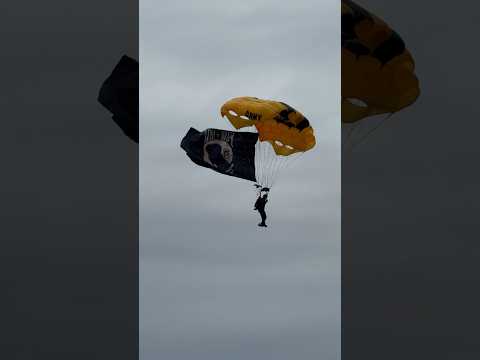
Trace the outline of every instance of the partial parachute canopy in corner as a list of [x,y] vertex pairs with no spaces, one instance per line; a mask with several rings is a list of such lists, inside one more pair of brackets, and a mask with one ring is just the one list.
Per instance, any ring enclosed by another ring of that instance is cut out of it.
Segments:
[[350,0],[341,0],[341,64],[342,122],[347,123],[355,122],[369,116],[380,114],[395,113],[415,102],[420,93],[418,80],[414,72],[415,66],[414,61],[402,38],[382,20]]
[[125,55],[124,54],[110,75],[103,83],[98,96],[98,101],[113,114],[112,118],[115,122],[129,138],[138,143],[139,138],[139,65],[137,61]]
[[255,145],[258,139],[257,133],[237,132],[215,129],[207,129],[201,132],[191,127],[181,142],[181,147],[193,162],[200,166],[206,167],[223,174],[236,177],[241,178],[255,182]]
[[288,156],[295,153],[308,151],[315,146],[315,139],[314,132],[307,118],[290,106],[282,102],[261,99],[254,97],[238,97],[228,100],[221,108],[221,117],[226,116],[232,125],[237,129],[254,126],[258,133],[260,142],[266,141],[270,143],[277,155]]

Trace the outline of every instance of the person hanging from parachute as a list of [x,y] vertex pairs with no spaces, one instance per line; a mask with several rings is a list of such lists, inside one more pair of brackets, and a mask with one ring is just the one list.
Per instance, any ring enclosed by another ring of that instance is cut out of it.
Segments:
[[303,153],[313,148],[316,142],[314,132],[308,120],[300,113],[288,105],[282,102],[261,99],[253,97],[236,97],[223,104],[220,112],[222,117],[226,117],[237,131],[231,131],[216,129],[207,129],[202,132],[191,128],[182,140],[181,146],[193,162],[201,166],[206,167],[223,174],[240,178],[255,182],[255,186],[260,193],[254,208],[260,212],[263,221],[258,225],[265,227],[266,214],[265,207],[268,195],[279,173]]
[[267,217],[265,210],[265,206],[268,201],[268,192],[265,192],[263,196],[262,196],[260,191],[260,193],[254,205],[254,210],[258,211],[260,214],[262,222],[257,225],[263,227],[267,227],[265,221]]
[[[258,211],[261,217],[262,222],[257,225],[260,226],[266,227],[268,226],[264,223],[267,217],[265,210],[265,206],[268,201],[268,194],[270,189],[262,186],[258,184],[253,185],[255,186],[258,192],[257,198],[254,205],[254,210]],[[262,197],[262,193],[263,191],[264,195]]]
[[351,0],[341,0],[341,115],[342,127],[347,126],[351,128],[349,138],[359,123],[363,123],[364,119],[384,114],[388,116],[383,118],[379,125],[372,130],[367,135],[374,131],[395,113],[411,105],[416,101],[420,94],[419,82],[415,74],[415,63],[402,38],[381,19],[368,11]]

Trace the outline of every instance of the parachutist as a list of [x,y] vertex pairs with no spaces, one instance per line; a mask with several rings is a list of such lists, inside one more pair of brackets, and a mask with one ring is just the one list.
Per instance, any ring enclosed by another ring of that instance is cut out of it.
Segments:
[[191,128],[183,138],[180,145],[190,159],[197,165],[211,169],[219,173],[255,182],[254,186],[258,197],[253,208],[260,213],[261,221],[258,225],[267,228],[265,207],[270,189],[280,169],[284,168],[295,157],[290,155],[303,153],[312,149],[316,143],[314,131],[307,118],[299,112],[285,103],[271,100],[264,100],[253,97],[236,97],[223,104],[220,111],[222,117],[226,117],[236,130],[250,127],[254,127],[257,132],[243,131],[232,131],[216,129],[207,129],[202,132]]
[[256,201],[254,206],[254,210],[257,210],[260,214],[262,221],[257,225],[263,227],[267,227],[265,221],[267,217],[265,210],[265,206],[268,201],[267,197],[268,195],[266,192],[262,197],[261,194],[260,194]]

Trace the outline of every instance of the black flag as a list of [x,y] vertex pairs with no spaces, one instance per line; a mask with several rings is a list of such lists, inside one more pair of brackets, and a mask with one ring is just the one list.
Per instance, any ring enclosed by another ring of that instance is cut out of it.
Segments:
[[255,173],[255,145],[258,139],[258,134],[245,132],[237,132],[215,129],[206,129],[202,133],[193,128],[190,129],[182,140],[181,146],[186,152],[192,161],[201,166],[210,168],[220,173],[256,182]]
[[139,139],[139,80],[139,65],[137,61],[125,55],[124,55],[114,69],[111,74],[104,82],[99,92],[98,101],[114,115],[112,117],[115,122],[129,138],[138,143]]

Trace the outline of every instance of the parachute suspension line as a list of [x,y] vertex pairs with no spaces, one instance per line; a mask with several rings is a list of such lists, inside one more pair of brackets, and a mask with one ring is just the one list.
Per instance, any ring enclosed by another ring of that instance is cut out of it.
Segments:
[[268,179],[268,171],[267,167],[268,161],[268,146],[267,148],[268,143],[264,142],[261,142],[262,150],[263,154],[262,165],[262,170],[264,175],[262,181],[262,187],[265,187],[269,185],[267,185]]
[[[360,140],[356,142],[354,141],[353,140],[353,136],[348,136],[352,138],[351,142],[348,141],[348,138],[342,146],[342,150],[344,150],[344,147],[347,153],[351,153],[353,150],[355,148],[365,141],[365,140],[382,126],[394,113],[390,113],[384,117],[375,125],[369,130],[368,130],[366,134],[360,137]],[[355,132],[358,127],[358,123],[353,130],[352,133]]]
[[348,131],[346,137],[344,144],[343,142],[342,150],[346,149],[348,148],[349,140],[350,140],[357,129],[359,124],[357,123],[352,123],[354,124],[350,124],[349,128],[346,130]]
[[272,187],[276,180],[277,179],[280,172],[292,161],[291,156],[293,156],[295,155],[285,156],[282,155],[277,157],[277,163],[275,168],[274,171],[272,182]]
[[264,164],[266,176],[265,178],[265,182],[264,186],[269,188],[270,178],[270,170],[273,157],[271,153],[271,147],[269,142],[264,142],[265,154],[265,162]]
[[265,142],[257,141],[255,148],[255,161],[256,173],[257,185],[265,186],[267,179],[268,174],[266,170],[267,152],[267,148]]
[[271,183],[273,176],[273,171],[277,157],[271,144],[269,144],[269,158],[267,172],[268,176],[267,183],[267,187],[271,187]]
[[272,163],[270,172],[271,178],[269,183],[269,187],[271,187],[272,186],[275,179],[277,169],[280,161],[281,156],[279,156],[273,155]]
[[268,150],[268,145],[271,145],[267,142],[262,142],[262,148],[264,155],[264,160],[262,164],[263,169],[264,173],[264,177],[262,183],[262,187],[268,187],[269,177],[269,167],[271,159],[269,155],[270,155]]
[[256,177],[257,183],[261,183],[263,174],[262,172],[261,159],[261,150],[258,140],[256,144],[255,155],[255,159]]
[[257,185],[261,178],[261,172],[259,156],[259,151],[258,140],[257,143],[255,145],[255,155],[254,159],[255,165],[255,176],[257,184],[255,185]]
[[258,152],[258,171],[259,175],[257,181],[257,183],[261,186],[262,184],[265,180],[265,172],[264,165],[263,165],[265,161],[265,150],[262,145],[261,141],[257,141],[256,148],[257,146],[258,151],[254,152],[257,154]]
[[281,160],[282,156],[275,156],[273,162],[273,164],[271,172],[271,177],[272,175],[270,186],[272,186],[274,181],[276,177],[277,171],[282,159]]
[[[266,179],[265,164],[266,155],[264,143],[258,140],[255,146],[255,160],[254,158],[255,166],[255,170],[256,186],[258,185],[262,186]],[[242,129],[239,131],[246,132],[258,133],[255,126],[250,126]]]
[[271,149],[270,154],[270,158],[269,171],[268,169],[269,176],[268,187],[271,187],[275,178],[276,173],[276,169],[278,166],[278,164],[282,157],[276,154],[273,148],[274,147],[270,145],[269,149]]
[[349,152],[352,152],[354,148],[355,148],[362,143],[371,135],[381,127],[386,121],[386,120],[390,118],[394,113],[390,113],[382,119],[379,123],[370,130],[362,137],[360,139],[357,143],[352,144],[352,145],[349,150]]
[[[280,170],[283,171],[288,168],[290,168],[297,162],[299,158],[303,156],[304,152],[301,152],[288,156],[285,157],[284,162]],[[274,182],[278,179],[276,177]]]
[[292,160],[297,158],[299,154],[294,154],[289,156],[277,155],[273,147],[269,141],[259,141],[256,145],[256,155],[255,162],[257,183],[263,187],[272,187],[272,186],[280,172],[289,165]]
[[279,165],[276,170],[271,185],[272,187],[275,183],[279,176],[278,175],[286,169],[292,167],[304,153],[305,152],[301,152],[287,156],[280,156],[279,163]]
[[275,158],[275,165],[272,171],[272,181],[270,185],[273,186],[274,183],[278,175],[279,171],[282,166],[287,160],[288,159],[283,159],[286,157],[281,155]]
[[261,142],[259,141],[256,145],[256,152],[258,159],[256,157],[256,165],[257,169],[256,171],[257,183],[263,187],[271,188],[275,183],[280,173],[287,168],[291,167],[303,154],[303,152],[301,152],[287,156],[279,155],[276,154],[273,147],[270,142],[266,141]]
[[265,142],[260,142],[260,144],[262,151],[262,161],[261,165],[262,169],[263,177],[262,177],[260,185],[263,187],[267,186],[266,183],[268,180],[268,175],[267,166],[268,157],[267,148]]
[[266,150],[263,142],[259,141],[258,141],[260,152],[260,166],[259,164],[261,171],[261,177],[258,182],[259,182],[259,186],[260,185],[263,187],[266,180],[265,162],[266,160]]

